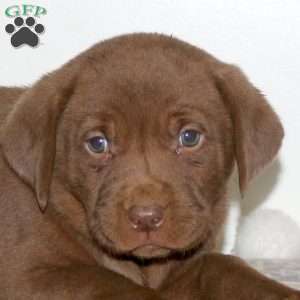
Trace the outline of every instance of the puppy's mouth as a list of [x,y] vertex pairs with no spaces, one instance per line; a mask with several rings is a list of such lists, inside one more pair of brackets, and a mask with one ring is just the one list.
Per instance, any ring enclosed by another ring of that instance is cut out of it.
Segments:
[[161,242],[149,239],[150,240],[145,240],[141,243],[138,243],[134,245],[130,245],[125,246],[106,238],[106,242],[101,244],[102,249],[109,255],[119,259],[140,260],[144,262],[149,261],[158,261],[166,259],[170,259],[174,258],[179,259],[182,257],[187,257],[204,248],[206,241],[194,241],[186,245],[173,245],[171,246]]
[[126,252],[134,256],[143,258],[147,258],[164,257],[169,255],[175,249],[173,249],[150,243],[149,244],[141,245],[134,248]]
[[111,254],[122,257],[123,256],[131,256],[144,259],[149,259],[169,256],[169,254],[180,250],[169,246],[154,240],[150,238],[146,238],[141,241],[137,241],[130,245],[122,245],[110,239],[104,235],[106,241],[105,245],[101,244]]
[[144,265],[150,264],[154,262],[158,263],[173,259],[177,260],[188,259],[186,258],[191,257],[196,253],[201,252],[205,250],[205,243],[201,242],[190,246],[189,248],[175,248],[163,247],[158,245],[152,244],[147,244],[139,246],[133,249],[127,251],[123,251],[115,249],[114,248],[114,252],[111,248],[108,254],[118,259],[124,260],[128,260],[136,262],[137,264]]
[[187,257],[204,248],[206,241],[199,241],[191,244],[180,247],[170,247],[162,245],[151,243],[138,246],[134,248],[129,251],[126,251],[127,255],[133,256],[137,258],[148,260],[159,260],[167,258],[169,259],[174,258],[179,259],[182,257]]

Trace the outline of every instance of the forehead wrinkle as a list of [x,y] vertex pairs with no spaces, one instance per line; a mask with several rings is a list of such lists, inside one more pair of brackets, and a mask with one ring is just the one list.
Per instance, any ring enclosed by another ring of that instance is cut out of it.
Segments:
[[173,108],[169,111],[168,115],[168,119],[178,121],[183,119],[184,120],[191,122],[195,122],[199,123],[204,122],[207,120],[213,120],[215,115],[211,113],[205,109],[202,109],[202,108],[198,106],[188,105],[178,105],[177,108]]

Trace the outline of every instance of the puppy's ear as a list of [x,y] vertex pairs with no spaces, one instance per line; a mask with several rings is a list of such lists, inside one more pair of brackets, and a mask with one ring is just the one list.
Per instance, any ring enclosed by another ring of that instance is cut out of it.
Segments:
[[57,87],[53,81],[51,75],[43,78],[34,86],[23,93],[14,109],[9,116],[7,121],[3,127],[2,132],[1,143],[4,155],[11,168],[34,190],[40,208],[43,212],[47,205],[55,156],[56,144],[56,129],[59,118],[64,109],[72,91],[72,84],[65,87]]
[[238,166],[239,174],[239,183],[242,195],[248,182],[266,165],[272,160],[277,153],[281,145],[282,139],[284,134],[282,126],[278,117],[266,100],[264,96],[250,83],[246,77],[237,67],[229,65],[225,65],[215,74],[217,79],[217,85],[224,100],[225,104],[229,111],[232,121],[234,129],[234,136],[235,154]]

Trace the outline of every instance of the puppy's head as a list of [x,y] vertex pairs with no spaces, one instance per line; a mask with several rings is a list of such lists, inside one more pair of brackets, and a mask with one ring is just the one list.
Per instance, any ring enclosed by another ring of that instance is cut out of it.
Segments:
[[59,181],[81,202],[91,234],[101,247],[117,254],[128,254],[146,258],[163,256],[200,247],[207,248],[211,247],[226,212],[225,190],[235,159],[239,167],[240,186],[242,190],[258,171],[273,159],[279,148],[283,133],[279,120],[264,98],[236,67],[224,64],[198,49],[175,39],[163,36],[142,34],[125,36],[103,42],[89,50],[56,72],[43,79],[24,95],[4,128],[5,136],[2,140],[2,146],[8,162],[18,175],[34,188],[40,208],[45,209],[48,200],[51,181]]

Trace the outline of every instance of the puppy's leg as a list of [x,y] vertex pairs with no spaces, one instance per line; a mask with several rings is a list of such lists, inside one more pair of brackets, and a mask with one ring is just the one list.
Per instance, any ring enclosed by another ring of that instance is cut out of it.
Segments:
[[[53,299],[58,300],[107,300],[158,300],[162,299],[154,291],[135,284],[131,281],[122,276],[103,268],[85,265],[75,264],[69,267],[49,266],[41,268],[36,268],[19,278],[22,278],[18,284],[18,288],[13,290],[8,293],[8,299],[39,300]],[[1,299],[1,291],[0,298]]]
[[269,279],[248,266],[244,261],[236,257],[218,254],[206,254],[196,262],[195,261],[184,269],[172,283],[167,283],[161,290],[161,294],[165,299],[198,300],[204,299],[207,300],[272,300],[300,300],[300,292],[287,287],[281,284]]

